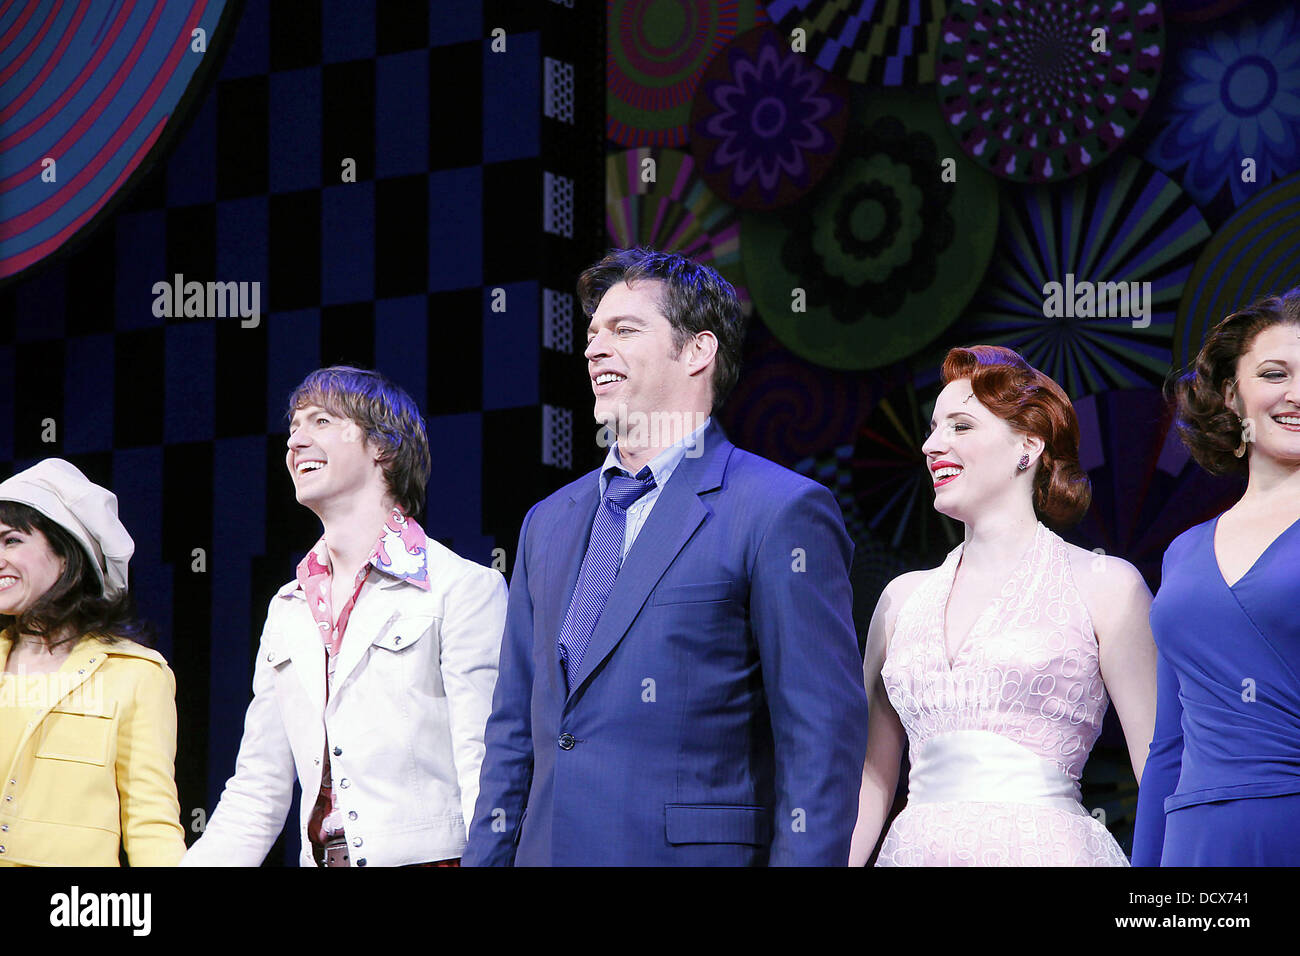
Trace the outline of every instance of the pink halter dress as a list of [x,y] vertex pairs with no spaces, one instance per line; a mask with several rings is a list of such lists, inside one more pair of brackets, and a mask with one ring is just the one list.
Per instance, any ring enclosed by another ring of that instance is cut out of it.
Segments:
[[890,827],[878,858],[877,866],[957,865],[996,866],[1128,866],[1128,861],[1109,831],[1080,804],[1078,782],[1108,706],[1091,620],[1075,586],[1065,543],[1039,522],[1033,542],[998,595],[984,608],[950,664],[945,650],[944,615],[964,545],[957,546],[900,609],[882,673],[888,697],[908,736],[910,763],[907,806]]

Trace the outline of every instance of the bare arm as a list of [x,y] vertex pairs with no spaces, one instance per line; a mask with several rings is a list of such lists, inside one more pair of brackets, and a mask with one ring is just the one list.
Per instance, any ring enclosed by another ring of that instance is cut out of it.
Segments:
[[850,846],[849,866],[863,866],[871,856],[895,796],[905,740],[904,730],[888,698],[881,675],[898,609],[926,572],[911,572],[891,581],[878,602],[870,622],[864,662],[864,677],[869,709],[869,733],[860,791],[858,815]]
[[1140,783],[1154,731],[1156,704],[1156,649],[1149,622],[1152,595],[1140,573],[1129,562],[1110,556],[1088,555],[1088,571],[1077,574],[1093,623],[1099,648],[1100,667],[1104,682],[1122,725],[1135,777]]

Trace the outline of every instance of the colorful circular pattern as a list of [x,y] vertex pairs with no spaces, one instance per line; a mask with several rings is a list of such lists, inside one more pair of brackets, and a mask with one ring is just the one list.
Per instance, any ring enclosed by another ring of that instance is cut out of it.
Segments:
[[921,448],[929,433],[929,422],[939,388],[921,386],[900,369],[889,372],[890,386],[882,400],[871,410],[856,440],[852,462],[854,496],[868,530],[893,550],[914,556],[918,563],[937,564],[961,539],[961,524],[934,510],[933,484]]
[[837,445],[851,445],[879,389],[878,378],[858,373],[830,371],[810,364],[789,352],[760,324],[755,324],[747,344],[740,379],[720,418],[728,435],[741,447],[792,469],[802,460]]
[[1300,174],[1277,183],[1245,206],[1214,234],[1196,262],[1179,303],[1173,335],[1173,356],[1176,368],[1188,368],[1199,351],[1209,329],[1231,313],[1261,297],[1276,294],[1300,284],[1300,243],[1296,239],[1296,225],[1300,220]]
[[606,136],[622,146],[681,146],[687,142],[691,103],[698,80],[713,56],[738,34],[769,20],[757,0],[607,0],[606,107]]
[[606,160],[606,221],[608,233],[616,247],[647,246],[664,252],[675,252],[712,267],[732,284],[747,312],[752,308],[745,285],[739,249],[740,229],[736,210],[718,198],[694,172],[694,161],[688,154],[675,150],[643,148],[610,154]]
[[[199,85],[226,6],[223,0],[208,3],[177,0],[134,4],[42,1],[0,6],[0,278],[13,276],[54,253],[85,228],[91,226],[137,170],[148,166],[163,137],[178,126]],[[192,31],[201,29],[208,51],[195,51]]]
[[1073,177],[1095,167],[1131,134],[1149,105],[1159,81],[1164,47],[1164,27],[1159,5],[1149,0],[1046,0],[1028,4],[1016,0],[971,0],[953,5],[942,29],[936,88],[942,110],[965,153],[998,176],[1021,182],[1044,182]]
[[[1159,384],[1168,370],[1174,311],[1197,254],[1210,235],[1209,226],[1187,196],[1168,177],[1141,161],[1126,157],[1082,179],[1004,195],[1000,244],[976,303],[944,340],[954,345],[975,342],[1011,347],[1060,384],[1071,397],[1110,388],[1132,388]],[[944,349],[936,349],[915,361],[919,381],[936,382]]]
[[819,365],[841,369],[878,368],[906,357],[936,337],[967,305],[991,256],[997,231],[997,183],[962,155],[945,156],[953,151],[933,102],[925,93],[890,91],[874,95],[851,124],[838,166],[807,200],[779,214],[745,214],[742,249],[751,291],[764,322],[791,351]]
[[910,0],[906,3],[871,0],[766,0],[767,13],[793,45],[794,30],[802,30],[807,53],[818,66],[850,81],[878,86],[910,86],[932,82],[940,25],[944,15],[944,0]]
[[1180,169],[1183,188],[1204,208],[1222,192],[1230,194],[1232,211],[1240,207],[1273,181],[1300,169],[1300,44],[1295,40],[1300,16],[1290,3],[1259,24],[1247,16],[1226,30],[1217,30],[1183,44],[1157,108],[1166,124],[1146,152],[1147,159],[1171,175]]
[[749,209],[767,209],[788,205],[805,194],[826,175],[838,154],[850,113],[848,83],[810,64],[804,56],[791,51],[789,40],[770,27],[760,27],[737,38],[715,57],[697,86],[691,117],[691,148],[701,175],[715,192],[732,204]]

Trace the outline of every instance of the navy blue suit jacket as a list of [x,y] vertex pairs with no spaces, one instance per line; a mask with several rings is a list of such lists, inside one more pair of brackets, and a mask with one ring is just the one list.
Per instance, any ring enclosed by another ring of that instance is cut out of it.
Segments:
[[598,472],[592,472],[534,506],[524,520],[516,559],[478,800],[463,861],[466,865],[845,865],[854,826],[867,736],[867,705],[852,616],[849,571],[852,548],[835,498],[821,485],[733,446],[714,423],[702,435],[700,456],[684,458],[663,489],[623,565],[568,693],[557,652],[558,635],[574,589],[598,502]]

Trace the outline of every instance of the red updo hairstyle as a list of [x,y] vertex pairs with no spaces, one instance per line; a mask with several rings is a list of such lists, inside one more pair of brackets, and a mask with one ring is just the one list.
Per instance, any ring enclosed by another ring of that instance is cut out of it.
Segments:
[[1077,524],[1091,503],[1091,484],[1078,459],[1079,433],[1077,418],[1070,400],[1057,383],[1031,366],[1016,351],[998,346],[978,345],[967,348],[954,348],[949,351],[942,366],[942,380],[945,385],[958,379],[969,379],[974,394],[981,404],[1018,431],[1034,435],[1043,441],[1044,447],[1034,480],[1033,505],[1040,520],[1056,531]]

